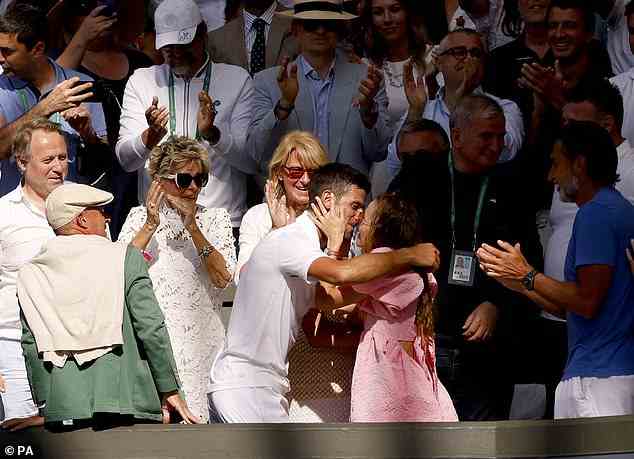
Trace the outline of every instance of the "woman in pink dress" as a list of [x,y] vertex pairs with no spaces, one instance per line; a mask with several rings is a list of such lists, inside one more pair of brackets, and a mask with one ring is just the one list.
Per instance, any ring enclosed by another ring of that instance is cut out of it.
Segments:
[[[356,301],[360,310],[364,315],[364,329],[357,351],[351,391],[351,422],[422,422],[459,421],[448,393],[438,378],[436,371],[433,323],[433,301],[437,288],[433,274],[408,272],[395,276],[388,276],[369,282],[348,287],[334,288],[325,286],[317,292],[316,300],[345,303]],[[392,193],[386,193],[369,204],[359,230],[358,246],[365,252],[383,252],[414,245],[422,239],[415,207]]]

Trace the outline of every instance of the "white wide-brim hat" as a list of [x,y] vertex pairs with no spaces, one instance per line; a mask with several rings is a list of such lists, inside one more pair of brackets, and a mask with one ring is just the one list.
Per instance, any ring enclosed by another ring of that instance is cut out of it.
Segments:
[[357,16],[344,11],[343,6],[343,1],[339,0],[295,0],[293,9],[279,12],[277,14],[291,17],[296,19],[309,20],[348,20],[357,18]]

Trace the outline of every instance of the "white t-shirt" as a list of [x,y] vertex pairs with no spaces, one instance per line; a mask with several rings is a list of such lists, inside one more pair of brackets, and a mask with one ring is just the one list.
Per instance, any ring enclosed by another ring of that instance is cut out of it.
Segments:
[[624,105],[624,117],[622,129],[622,136],[627,139],[634,139],[634,67],[628,71],[611,78],[610,80],[619,90],[622,96]]
[[315,260],[325,256],[320,247],[318,230],[305,212],[293,223],[270,233],[258,244],[241,274],[224,345],[211,369],[211,391],[249,387],[270,387],[282,394],[288,392],[288,353],[296,340],[302,318],[313,305],[316,280],[308,278],[308,270]]
[[607,48],[610,58],[612,64],[612,68],[615,75],[629,71],[634,65],[634,54],[632,51],[629,40],[629,31],[627,23],[627,18],[624,16],[626,0],[615,0],[614,6],[607,19],[608,28],[607,43]]

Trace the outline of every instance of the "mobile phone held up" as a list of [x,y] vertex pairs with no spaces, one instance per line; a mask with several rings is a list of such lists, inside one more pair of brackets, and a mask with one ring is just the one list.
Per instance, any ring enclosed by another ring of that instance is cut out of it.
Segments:
[[108,94],[106,86],[103,81],[98,80],[96,81],[78,81],[77,86],[87,83],[92,83],[92,87],[85,91],[84,93],[92,92],[92,96],[82,102],[91,103],[102,103],[107,99]]
[[101,11],[101,15],[106,16],[112,16],[117,13],[119,9],[118,0],[97,0],[97,6],[105,6],[105,8]]
[[65,0],[69,7],[70,6],[76,7],[79,15],[86,16],[90,14],[96,7],[103,6],[104,8],[100,11],[100,15],[109,17],[117,13],[119,9],[119,0]]

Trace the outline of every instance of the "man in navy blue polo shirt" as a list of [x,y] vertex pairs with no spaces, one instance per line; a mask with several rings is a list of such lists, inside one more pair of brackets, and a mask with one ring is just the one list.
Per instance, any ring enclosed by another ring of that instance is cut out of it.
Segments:
[[[107,155],[105,118],[100,103],[81,103],[91,96],[91,84],[79,82],[91,81],[90,77],[75,71],[62,68],[46,56],[46,17],[44,12],[36,7],[24,4],[13,4],[0,19],[0,64],[4,72],[0,77],[0,197],[16,188],[20,181],[20,175],[10,150],[14,136],[20,126],[33,119],[42,116],[60,124],[66,134],[69,154],[69,180],[86,183],[96,178],[88,176],[86,165],[89,161],[86,155]],[[82,147],[88,153],[78,160],[78,153]]]

